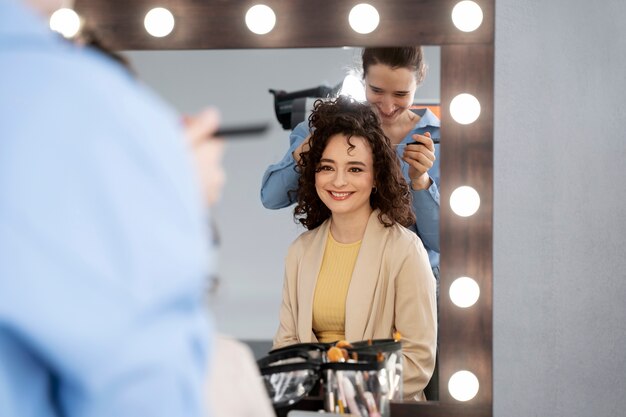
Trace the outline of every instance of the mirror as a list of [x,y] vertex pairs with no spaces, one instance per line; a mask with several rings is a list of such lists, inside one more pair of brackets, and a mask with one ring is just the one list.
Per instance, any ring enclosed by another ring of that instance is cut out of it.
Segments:
[[[318,48],[314,49],[291,49],[204,51],[134,51],[125,53],[138,77],[149,85],[181,113],[192,113],[209,104],[219,107],[224,125],[257,121],[270,121],[271,130],[261,136],[228,140],[224,164],[228,180],[221,200],[214,210],[220,236],[220,286],[218,295],[212,299],[219,329],[223,333],[248,341],[270,341],[277,329],[279,307],[281,302],[284,261],[288,246],[305,229],[293,222],[293,207],[277,210],[269,210],[262,207],[259,195],[261,179],[266,168],[281,159],[288,148],[290,130],[284,130],[275,116],[273,96],[268,92],[270,88],[289,92],[325,85],[334,86],[343,81],[349,70],[360,65],[360,48]],[[426,79],[416,93],[416,103],[438,104],[439,100],[439,87],[440,47],[424,47],[424,53],[429,69]]]
[[[169,49],[296,48],[356,46],[382,46],[406,44],[441,45],[440,96],[443,108],[441,134],[447,140],[441,151],[441,266],[439,312],[439,402],[391,404],[393,417],[414,415],[427,416],[461,415],[468,416],[492,416],[492,270],[493,132],[494,0],[476,0],[483,13],[483,23],[473,32],[459,31],[452,22],[451,13],[458,0],[380,0],[369,2],[378,9],[380,20],[378,28],[368,35],[356,33],[347,25],[347,16],[356,2],[338,2],[334,0],[265,1],[276,13],[276,26],[268,34],[260,36],[249,31],[244,24],[245,13],[254,3],[242,0],[218,0],[211,2],[196,0],[170,0],[157,4],[171,10],[177,21],[174,31],[164,38],[153,38],[143,30],[143,19],[148,10],[156,6],[152,0],[126,2],[115,0],[77,0],[75,6],[77,11],[96,27],[115,49],[124,50]],[[458,308],[446,296],[453,281],[461,275],[475,278],[480,288],[480,299],[471,308]],[[473,94],[481,104],[480,117],[473,124],[461,125],[450,117],[447,107],[454,97],[462,93]],[[461,218],[453,213],[448,203],[453,190],[467,184],[479,193],[481,204],[475,215]],[[468,370],[476,376],[480,385],[476,397],[464,402],[458,401],[448,392],[448,381],[459,370]],[[253,189],[241,191],[258,193],[258,182]],[[280,154],[268,158],[273,161],[285,151],[281,146]]]

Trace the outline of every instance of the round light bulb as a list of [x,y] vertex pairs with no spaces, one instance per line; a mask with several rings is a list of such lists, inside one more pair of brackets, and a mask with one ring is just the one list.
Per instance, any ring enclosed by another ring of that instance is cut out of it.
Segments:
[[365,102],[366,100],[365,88],[360,78],[352,74],[350,74],[345,77],[341,87],[340,94],[349,96],[360,102]]
[[481,111],[481,107],[479,102],[472,94],[462,93],[453,98],[450,104],[450,113],[454,120],[459,123],[464,125],[473,123],[479,116]]
[[477,29],[481,25],[483,18],[482,10],[479,5],[472,1],[465,0],[467,1],[462,1],[456,4],[452,12],[452,20],[455,26],[460,30],[466,32],[471,32]]
[[245,16],[245,22],[250,31],[256,34],[263,35],[269,33],[274,27],[276,23],[276,16],[273,10],[269,7],[265,5],[260,4],[251,7],[247,12]]
[[355,32],[362,34],[367,34],[373,32],[378,26],[380,19],[379,14],[376,8],[366,3],[361,3],[352,8],[349,14],[349,24]]
[[150,10],[146,15],[144,21],[144,25],[147,32],[154,37],[164,37],[171,33],[175,25],[174,15],[168,10],[164,8],[158,7]]
[[480,293],[479,287],[475,280],[469,277],[459,277],[454,281],[450,287],[449,294],[453,303],[459,307],[466,308],[475,304],[479,297]]
[[66,38],[72,38],[77,34],[80,28],[80,18],[74,10],[67,8],[62,8],[55,11],[51,16],[49,22],[50,29],[59,33]]
[[473,215],[478,209],[480,205],[480,197],[477,191],[473,188],[469,186],[461,186],[453,191],[450,198],[450,206],[454,213],[462,217],[467,217]]
[[459,401],[468,401],[475,397],[479,390],[479,382],[476,376],[472,373],[463,369],[453,374],[448,383],[448,389],[452,397]]

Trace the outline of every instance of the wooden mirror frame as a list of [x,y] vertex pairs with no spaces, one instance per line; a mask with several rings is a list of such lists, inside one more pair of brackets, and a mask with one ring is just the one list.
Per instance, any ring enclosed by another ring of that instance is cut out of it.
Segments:
[[[361,0],[262,0],[275,11],[277,19],[274,29],[266,35],[256,35],[247,29],[244,19],[246,11],[258,2],[246,0],[76,0],[75,9],[114,49],[128,50],[287,48],[359,46],[441,45],[441,133],[444,143],[440,150],[441,176],[441,266],[439,306],[439,401],[420,403],[392,403],[392,416],[492,416],[493,389],[492,382],[492,276],[494,33],[494,0],[474,0],[483,10],[483,22],[476,31],[468,33],[459,30],[452,24],[451,13],[458,0],[365,0],[378,9],[381,23],[373,33],[366,35],[356,33],[348,25],[348,11]],[[142,20],[149,9],[160,6],[168,8],[175,16],[176,26],[171,34],[163,38],[154,38],[145,31]],[[480,118],[472,124],[462,125],[453,120],[448,111],[450,101],[459,93],[471,93],[481,104]],[[477,396],[466,402],[458,402],[448,393],[447,382],[457,370],[469,370],[478,377],[480,388]],[[480,298],[474,306],[467,308],[455,307],[448,296],[451,283],[459,276],[471,276],[480,286]],[[473,187],[480,195],[480,209],[471,217],[459,217],[450,210],[449,201],[452,191],[463,184]],[[250,62],[250,71],[254,71],[254,63]]]

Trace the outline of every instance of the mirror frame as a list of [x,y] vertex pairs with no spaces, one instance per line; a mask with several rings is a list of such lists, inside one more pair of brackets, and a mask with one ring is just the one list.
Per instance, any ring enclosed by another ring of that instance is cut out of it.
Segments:
[[[483,10],[483,22],[475,32],[466,33],[455,28],[451,19],[451,11],[459,0],[365,0],[378,9],[381,23],[373,33],[366,35],[356,33],[349,27],[347,17],[350,10],[360,0],[262,0],[275,11],[277,19],[274,29],[266,35],[255,35],[245,27],[245,12],[256,2],[243,0],[76,0],[75,9],[114,50],[218,49],[335,47],[348,46],[392,46],[416,44],[441,46],[441,134],[445,141],[440,151],[441,169],[441,251],[439,311],[439,401],[419,403],[392,402],[392,417],[419,415],[423,417],[453,415],[492,417],[493,410],[492,355],[493,309],[492,293],[493,189],[494,25],[494,0],[474,0]],[[481,114],[477,121],[468,125],[460,125],[453,120],[448,109],[452,98],[461,93],[470,93],[480,100]],[[167,8],[175,15],[176,25],[171,34],[163,38],[153,38],[144,30],[143,19],[148,10],[158,6]],[[458,402],[448,392],[447,381],[457,370],[472,371],[479,379],[480,389],[476,397],[466,402]],[[480,298],[474,306],[467,308],[455,307],[448,296],[451,283],[459,276],[470,276],[476,280],[480,288]],[[481,204],[477,213],[469,217],[459,217],[450,210],[449,199],[452,191],[462,185],[470,185],[479,192]],[[255,70],[251,61],[250,70]]]

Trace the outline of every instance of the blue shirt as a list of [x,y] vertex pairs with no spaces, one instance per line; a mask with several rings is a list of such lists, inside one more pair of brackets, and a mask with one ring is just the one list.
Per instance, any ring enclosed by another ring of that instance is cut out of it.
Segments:
[[203,388],[211,330],[201,298],[210,264],[205,211],[177,115],[136,82],[122,67],[100,54],[73,46],[48,30],[47,24],[16,1],[1,0],[0,11],[0,416],[21,417],[205,416]]
[[[264,174],[260,193],[262,204],[268,209],[277,209],[286,207],[296,202],[299,174],[296,170],[296,164],[292,154],[310,133],[307,120],[297,125],[290,135],[290,147],[281,161],[268,167]],[[416,224],[410,227],[421,239],[428,253],[432,269],[439,268],[439,231],[440,205],[439,184],[440,180],[439,165],[439,144],[435,144],[435,153],[436,159],[433,166],[428,172],[433,182],[427,190],[411,191],[413,209],[416,216]],[[414,142],[412,135],[430,132],[433,138],[439,138],[440,121],[429,109],[419,109],[413,111],[421,117],[415,126],[396,148],[404,176],[409,181],[409,166],[402,158],[406,144]]]

